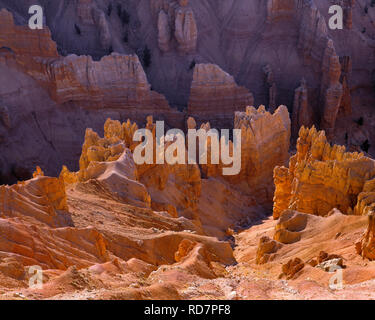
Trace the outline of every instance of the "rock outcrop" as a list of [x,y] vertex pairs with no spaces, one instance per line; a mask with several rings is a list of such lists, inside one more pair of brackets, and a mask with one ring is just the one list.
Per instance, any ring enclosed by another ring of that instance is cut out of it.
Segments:
[[273,112],[276,108],[277,87],[274,77],[274,74],[270,65],[266,65],[263,69],[264,73],[266,77],[266,84],[269,88],[269,95],[268,93],[269,101],[268,106],[270,111]]
[[271,178],[274,167],[287,162],[289,157],[289,149],[291,133],[291,124],[288,111],[285,106],[281,106],[272,114],[266,111],[264,105],[256,109],[253,107],[248,107],[245,112],[236,112],[235,119],[234,128],[242,130],[241,153],[241,173],[236,178],[247,182],[252,192],[261,203],[265,203],[271,199],[273,193],[272,178]]
[[190,8],[188,0],[167,0],[163,1],[151,1],[152,11],[157,14],[158,39],[159,49],[163,52],[167,52],[176,46],[179,52],[183,54],[190,54],[195,53],[197,45],[198,33],[197,26],[194,15],[193,10]]
[[[274,167],[281,164],[286,163],[289,157],[290,133],[290,124],[289,113],[285,106],[281,106],[272,114],[265,110],[265,106],[261,106],[257,109],[251,107],[247,107],[245,112],[235,112],[234,129],[241,130],[241,168],[239,174],[233,175],[223,176],[223,168],[228,167],[222,163],[221,158],[218,164],[212,164],[212,149],[214,146],[209,134],[207,140],[207,164],[201,164],[200,167],[204,177],[213,178],[221,177],[228,181],[230,184],[239,186],[244,183],[248,194],[257,199],[258,204],[263,205],[271,202],[273,191],[272,179]],[[194,118],[189,118],[187,125],[189,129],[196,129],[196,122]],[[229,154],[233,155],[234,144],[230,139],[228,143]],[[201,124],[201,128],[207,132],[211,129],[210,123]]]
[[303,126],[308,127],[312,126],[313,122],[313,113],[309,105],[308,94],[308,90],[305,78],[301,79],[301,85],[295,91],[293,107],[292,118],[292,135],[295,140],[298,135],[299,129]]
[[371,260],[375,260],[375,218],[374,220],[375,212],[375,179],[367,181],[364,186],[362,192],[358,196],[358,201],[356,207],[355,205],[354,214],[359,215],[364,215],[368,216],[368,224],[367,229],[363,235],[361,240],[356,243],[356,248],[358,253],[364,258]]
[[8,256],[16,256],[19,261],[24,265],[38,265],[45,269],[57,269],[64,270],[70,266],[76,265],[78,268],[87,267],[95,263],[108,261],[109,256],[103,236],[95,228],[65,228],[51,229],[33,225],[21,223],[10,219],[2,219],[0,221],[0,228],[2,236],[0,240],[0,249],[2,253]]
[[[193,81],[191,87],[188,109],[188,114],[194,117],[200,122],[209,120],[213,126],[223,127],[227,128],[232,125],[233,119],[234,112],[245,110],[246,106],[252,106],[254,102],[253,96],[246,88],[237,86],[236,82],[232,76],[225,72],[216,65],[210,64],[197,64],[194,70]],[[215,121],[210,120],[215,118]]]
[[288,19],[292,18],[295,14],[297,7],[297,1],[295,0],[268,0],[267,3],[267,20],[268,22],[272,22],[276,21],[280,19]]
[[375,222],[374,213],[373,211],[368,214],[368,226],[362,238],[359,242],[356,243],[356,247],[357,253],[363,257],[368,259],[372,261],[375,260]]
[[75,28],[79,28],[79,33],[82,35],[87,35],[90,33],[85,29],[88,27],[92,27],[96,28],[99,36],[99,42],[103,49],[107,51],[111,47],[112,43],[112,38],[108,22],[106,18],[106,14],[101,10],[98,7],[97,3],[92,0],[79,0],[77,4],[77,13],[79,24],[80,25]]
[[341,99],[341,103],[339,111],[342,110],[343,114],[347,116],[352,114],[352,99],[350,89],[350,79],[352,75],[352,60],[350,56],[342,56],[344,57],[340,57],[340,63],[342,68],[341,73],[340,82],[342,83],[343,89],[343,94]]
[[341,0],[336,3],[338,4],[343,8],[344,12],[344,25],[347,29],[351,30],[353,26],[353,8],[355,4],[355,0]]
[[[74,54],[63,57],[58,55],[55,42],[51,38],[51,34],[48,28],[41,30],[31,30],[27,27],[15,25],[12,14],[4,9],[1,12],[0,27],[4,34],[0,41],[0,47],[6,48],[10,50],[5,57],[8,64],[16,63],[17,67],[35,79],[48,90],[53,100],[60,104],[75,102],[88,109],[126,109],[129,117],[137,121],[141,121],[149,114],[163,114],[172,125],[180,127],[183,119],[183,114],[170,108],[168,103],[164,96],[152,90],[142,66],[136,54],[128,55],[113,53],[95,62],[91,56],[78,56]],[[93,23],[97,23],[100,27],[100,37],[103,47],[109,47],[111,42],[105,15],[102,11],[98,10],[95,6],[90,11],[92,5],[91,1],[85,1],[81,4],[85,9],[80,10],[84,23],[91,24],[89,16],[93,15]]]
[[11,122],[9,110],[6,106],[0,106],[0,118],[1,122],[0,123],[8,129],[10,129],[12,127]]
[[109,119],[105,122],[104,131],[104,138],[100,138],[97,134],[90,129],[87,130],[80,160],[80,171],[76,173],[69,172],[65,166],[61,173],[61,178],[68,184],[90,181],[100,184],[103,189],[116,196],[123,201],[139,207],[151,207],[151,198],[144,185],[140,183],[137,169],[133,160],[133,156],[129,148],[134,148],[133,135],[137,129],[137,125],[129,121],[122,124],[118,121],[113,121]]
[[0,48],[7,48],[12,52],[18,55],[30,57],[56,58],[58,55],[55,42],[51,38],[51,32],[47,27],[40,30],[32,30],[26,26],[19,26],[15,25],[12,13],[5,9],[1,9],[0,14],[0,31],[1,35],[0,42]]
[[169,18],[167,14],[164,10],[159,11],[158,20],[158,41],[159,49],[164,52],[166,52],[170,50],[171,44],[171,38],[172,34],[170,25],[169,24]]
[[300,241],[301,237],[301,232],[306,228],[307,224],[307,215],[302,213],[290,210],[283,211],[275,228],[274,240],[284,244],[289,244],[294,243]]
[[290,160],[288,169],[284,167],[276,167],[274,171],[274,180],[276,188],[274,199],[274,208],[273,215],[276,220],[283,211],[289,208],[300,212],[324,216],[328,214],[332,209],[337,208],[344,213],[350,214],[354,212],[358,197],[362,191],[367,181],[375,177],[375,161],[361,154],[345,152],[345,147],[336,145],[332,146],[328,143],[324,131],[318,131],[314,128],[308,129],[301,127],[297,144],[297,153]]
[[35,224],[44,224],[53,227],[71,226],[72,222],[68,210],[64,181],[61,179],[46,177],[39,172],[34,179],[11,186],[0,186],[0,213],[1,217],[16,217],[24,219]]
[[299,258],[295,258],[291,260],[290,260],[285,264],[282,267],[282,273],[280,276],[280,278],[284,276],[285,276],[287,280],[289,280],[298,277],[298,273],[303,269],[305,265],[301,259]]
[[264,264],[274,259],[277,251],[283,246],[282,244],[274,240],[273,240],[266,236],[264,236],[260,238],[256,255],[256,264]]
[[326,131],[328,139],[332,139],[334,132],[336,120],[341,103],[342,97],[344,92],[342,84],[340,83],[341,71],[341,65],[332,40],[329,40],[326,48],[324,54],[322,68],[322,73],[323,75],[321,85],[321,100],[324,106],[324,108],[321,123],[321,127]]
[[141,109],[150,108],[143,111],[152,113],[156,110],[163,110],[167,112],[171,111],[165,98],[161,95],[151,90],[141,63],[136,55],[124,55],[113,53],[109,56],[103,57],[100,61],[96,62],[91,57],[71,55],[65,58],[59,59],[51,63],[48,62],[42,67],[45,68],[46,83],[50,88],[50,92],[53,98],[59,103],[65,103],[69,101],[76,101],[88,107],[113,108],[122,108],[127,107],[130,113],[137,113]]
[[[336,52],[335,46],[333,40],[329,37],[327,24],[324,17],[318,9],[313,1],[303,1],[304,3],[299,7],[301,11],[299,42],[298,47],[302,53],[306,63],[313,63],[315,70],[321,74],[319,100],[322,107],[320,124],[321,128],[325,130],[329,141],[333,138],[337,118],[344,94],[350,94],[342,85],[347,86],[347,78],[340,80],[341,74],[341,68],[340,59]],[[348,103],[349,98],[346,95],[344,104]]]
[[66,178],[65,182],[76,182],[73,177],[77,177],[77,181],[83,182],[95,179],[101,183],[106,189],[120,197],[125,202],[129,202],[140,207],[144,206],[153,208],[157,210],[166,211],[175,217],[177,210],[180,215],[193,220],[200,226],[199,219],[196,212],[198,199],[201,191],[201,177],[198,165],[173,165],[156,163],[156,137],[155,124],[152,117],[148,117],[146,126],[153,134],[153,164],[135,165],[132,152],[138,143],[133,143],[133,135],[138,128],[136,124],[129,121],[122,124],[118,121],[107,120],[104,127],[104,137],[100,138],[98,134],[89,129],[87,130],[80,160],[80,171],[76,173],[67,172],[65,168],[60,175]]

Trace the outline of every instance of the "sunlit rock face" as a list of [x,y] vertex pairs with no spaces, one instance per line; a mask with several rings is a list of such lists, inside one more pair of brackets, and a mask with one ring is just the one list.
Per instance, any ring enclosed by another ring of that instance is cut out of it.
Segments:
[[359,215],[361,210],[355,209],[358,200],[360,201],[360,195],[367,182],[375,177],[375,161],[359,153],[349,153],[345,151],[345,147],[336,145],[332,146],[328,143],[324,131],[318,131],[314,128],[308,129],[301,127],[297,144],[297,153],[290,159],[289,168],[281,167],[276,167],[274,171],[274,179],[276,188],[274,200],[273,216],[277,219],[282,211],[288,208],[306,213],[323,216],[327,215],[333,208],[337,208],[344,213],[351,214],[355,211]]

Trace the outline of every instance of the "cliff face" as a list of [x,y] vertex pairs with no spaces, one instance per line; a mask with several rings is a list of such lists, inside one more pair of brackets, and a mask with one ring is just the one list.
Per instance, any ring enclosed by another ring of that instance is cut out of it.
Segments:
[[8,48],[16,54],[34,57],[39,57],[50,58],[57,57],[57,50],[55,42],[51,40],[51,34],[49,29],[45,28],[41,30],[32,30],[25,26],[19,26],[15,25],[12,13],[4,9],[0,9],[0,30],[1,34],[0,45],[2,49]]
[[267,3],[267,20],[268,22],[272,22],[279,19],[289,19],[293,18],[296,10],[298,1],[294,0],[289,1],[287,0],[268,0]]
[[312,126],[313,122],[313,110],[311,110],[311,106],[309,103],[308,90],[305,78],[301,79],[301,85],[295,91],[293,107],[292,120],[292,135],[295,139],[298,135],[299,129],[303,126],[308,127]]
[[[62,4],[40,1],[44,8],[47,26],[42,30],[31,31],[26,27],[28,3],[0,0],[0,6],[9,9],[2,11],[0,58],[4,85],[1,94],[0,142],[12,144],[13,152],[6,150],[0,160],[0,180],[15,182],[16,178],[30,177],[32,169],[40,163],[48,174],[56,174],[63,163],[75,169],[84,131],[91,126],[98,132],[108,117],[123,120],[130,117],[140,125],[150,113],[157,119],[165,119],[170,127],[184,128],[184,120],[191,114],[200,123],[208,121],[215,127],[232,127],[234,111],[243,110],[247,106],[264,104],[271,113],[280,104],[287,105],[292,114],[293,137],[296,137],[300,126],[314,124],[326,130],[328,139],[342,144],[345,136],[340,128],[347,128],[349,141],[354,141],[358,151],[368,139],[370,155],[374,144],[370,142],[374,134],[370,121],[365,123],[359,134],[350,116],[352,100],[358,107],[354,112],[357,119],[365,112],[361,109],[372,105],[371,72],[373,61],[371,47],[372,28],[351,1],[343,1],[346,29],[340,31],[341,36],[327,27],[329,4],[325,1],[236,1],[219,4],[208,1],[131,1],[118,5],[106,0],[61,1]],[[22,150],[27,158],[27,169],[20,161],[15,141],[24,133],[27,138],[32,135],[32,129],[44,152],[52,154],[49,160],[38,159],[39,147]],[[196,81],[195,72],[200,68],[204,69],[202,81]],[[22,128],[10,133],[10,125],[17,129],[22,123]],[[64,130],[77,132],[73,137],[68,135]],[[344,119],[336,130],[337,118]],[[168,105],[187,111],[177,112]],[[304,77],[306,86],[300,84]],[[57,45],[51,40],[51,34]],[[70,147],[75,150],[67,152]]]
[[191,87],[188,109],[188,113],[194,117],[199,121],[210,121],[215,126],[219,124],[224,127],[231,127],[234,112],[243,110],[248,106],[252,106],[254,102],[253,96],[246,88],[238,86],[235,82],[234,78],[222,70],[217,65],[209,64],[199,64],[195,66],[193,80]]
[[253,107],[248,107],[245,112],[236,112],[234,127],[242,131],[241,154],[242,170],[239,176],[241,180],[245,180],[248,184],[258,200],[265,203],[271,199],[273,193],[272,178],[273,168],[278,165],[286,163],[289,158],[289,151],[291,132],[291,124],[288,112],[286,106],[281,106],[272,114],[266,111],[263,105],[257,109]]
[[34,32],[27,27],[19,27],[14,25],[12,14],[4,9],[0,13],[4,18],[1,22],[6,37],[2,37],[0,45],[7,47],[15,54],[14,59],[7,56],[7,64],[15,60],[19,67],[49,90],[51,96],[59,105],[72,101],[89,108],[128,108],[132,113],[137,113],[137,108],[142,109],[148,107],[144,115],[158,111],[173,113],[164,97],[156,92],[152,91],[140,61],[136,55],[123,55],[114,53],[103,58],[99,61],[95,61],[89,56],[82,56],[70,55],[66,57],[58,56],[55,43],[53,42],[48,28]]
[[[74,169],[78,157],[84,131],[89,125],[99,130],[110,115],[119,119],[130,117],[141,124],[149,113],[161,117],[172,127],[183,127],[184,114],[170,108],[164,97],[151,89],[142,66],[136,55],[123,55],[115,53],[96,62],[89,56],[70,55],[66,57],[59,56],[48,28],[41,30],[31,30],[27,27],[15,25],[11,13],[2,9],[0,23],[4,35],[1,39],[0,62],[2,88],[0,94],[2,104],[0,110],[0,142],[3,146],[7,145],[0,155],[0,181],[11,182],[30,178],[33,169],[38,163],[50,175],[57,174],[56,168],[64,164]],[[48,154],[46,158],[40,160],[40,154]],[[23,140],[23,147],[18,141]],[[77,131],[78,135],[70,134]],[[25,161],[21,161],[21,154]]]
[[127,106],[137,112],[137,108],[144,108],[148,107],[150,112],[163,109],[167,112],[170,111],[167,101],[163,96],[155,92],[151,91],[146,76],[137,56],[133,55],[128,56],[116,54],[112,54],[103,58],[97,62],[93,61],[91,57],[72,55],[54,62],[46,66],[46,72],[49,77],[46,81],[51,88],[52,97],[59,103],[64,103],[69,101],[84,102],[90,107],[102,107],[123,108]]
[[[339,1],[344,10],[344,30],[337,32],[327,27],[329,2],[323,0],[263,1],[247,1],[243,0],[217,4],[207,0],[201,1],[152,0],[132,1],[117,5],[108,0],[82,0],[75,2],[63,1],[61,5],[43,2],[48,24],[61,53],[90,54],[97,60],[113,51],[123,54],[136,53],[142,60],[148,48],[151,58],[151,64],[147,64],[146,73],[153,88],[165,95],[171,105],[183,108],[188,105],[190,85],[193,77],[193,64],[198,63],[212,63],[231,74],[238,84],[245,87],[253,93],[257,105],[264,104],[273,111],[280,103],[292,107],[294,92],[302,78],[306,78],[310,93],[309,103],[312,110],[317,110],[319,114],[314,123],[327,131],[328,136],[332,135],[329,131],[333,131],[341,94],[339,83],[326,81],[338,65],[330,67],[330,60],[336,55],[341,58],[346,56],[352,59],[354,73],[339,81],[347,97],[342,99],[349,101],[347,86],[352,89],[351,96],[366,90],[371,86],[370,73],[363,66],[367,63],[373,64],[371,45],[371,21],[364,16],[371,16],[372,7],[365,15],[351,0]],[[24,24],[27,19],[27,3],[14,4],[8,0],[1,0],[0,5],[17,12],[17,21]],[[274,81],[271,85],[262,81],[264,68],[268,64],[274,74]],[[277,48],[275,55],[269,48]]]
[[345,147],[335,145],[331,147],[323,131],[318,132],[315,128],[309,129],[302,127],[300,131],[297,143],[297,153],[290,160],[288,169],[284,167],[276,167],[274,171],[274,179],[276,187],[274,199],[274,208],[273,215],[276,220],[285,209],[291,209],[306,213],[324,216],[328,214],[333,208],[337,208],[344,213],[352,214],[357,203],[357,199],[364,187],[366,182],[375,176],[375,162],[362,154],[345,152]]

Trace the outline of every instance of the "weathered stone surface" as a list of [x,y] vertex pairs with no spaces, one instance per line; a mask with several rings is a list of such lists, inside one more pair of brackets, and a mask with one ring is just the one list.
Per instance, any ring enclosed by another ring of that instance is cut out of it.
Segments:
[[328,214],[333,208],[337,208],[344,213],[352,214],[357,201],[357,197],[361,193],[366,182],[375,176],[375,161],[361,154],[345,152],[345,147],[329,144],[323,131],[318,132],[315,128],[307,129],[302,126],[297,143],[297,154],[290,159],[289,168],[276,167],[274,171],[274,178],[276,189],[274,200],[274,210],[273,215],[275,219],[279,218],[281,212],[287,208],[303,212],[323,216]]
[[[193,81],[191,87],[188,109],[188,113],[200,121],[204,121],[221,118],[223,119],[221,125],[232,122],[234,112],[245,110],[246,106],[252,106],[254,102],[252,94],[246,88],[237,86],[233,77],[216,65],[210,64],[196,64],[194,71]],[[216,126],[216,123],[211,124]]]
[[195,52],[197,43],[198,33],[193,11],[189,8],[187,6],[188,1],[179,1],[180,6],[175,13],[176,16],[175,21],[175,37],[179,45],[178,48],[180,52],[187,53]]
[[23,55],[33,57],[56,58],[58,55],[55,42],[51,38],[50,30],[46,27],[41,30],[32,30],[26,26],[19,26],[15,25],[12,13],[11,13],[5,9],[1,9],[0,14],[0,31],[1,35],[0,42],[0,48],[4,47],[9,49],[17,55]]
[[282,266],[282,276],[285,276],[287,280],[296,278],[297,275],[299,271],[300,271],[304,268],[305,264],[303,262],[300,258],[296,258],[289,260],[287,263]]
[[299,130],[301,126],[309,127],[313,125],[313,113],[309,105],[308,96],[308,90],[305,78],[301,79],[301,85],[295,91],[293,107],[292,118],[292,135],[295,139],[298,135]]
[[159,49],[163,52],[167,52],[177,46],[177,49],[180,53],[187,54],[195,53],[197,47],[198,31],[194,14],[189,5],[189,0],[179,1],[171,0],[159,1],[151,0],[151,6],[154,13],[157,13],[157,19],[158,39]]
[[34,223],[42,223],[52,227],[70,226],[72,223],[68,210],[64,181],[61,179],[45,177],[40,173],[35,175],[34,179],[11,186],[0,186],[0,212],[2,217],[20,217]]
[[3,125],[8,129],[10,129],[12,127],[10,117],[9,109],[5,106],[0,106],[0,117],[2,125]]
[[136,107],[152,107],[162,109],[169,110],[168,104],[164,97],[150,90],[150,85],[148,84],[146,76],[137,56],[133,55],[129,56],[114,53],[110,56],[104,57],[101,61],[97,62],[93,61],[91,57],[71,55],[65,58],[58,60],[47,66],[50,84],[52,84],[51,94],[60,104],[70,100],[77,101],[84,101],[104,107],[109,105],[114,106],[126,105]]
[[375,260],[375,225],[374,221],[375,211],[375,178],[367,181],[364,185],[362,192],[358,196],[358,201],[354,209],[354,214],[359,215],[364,215],[368,216],[368,224],[367,229],[363,235],[359,242],[356,243],[356,250],[361,256],[370,260]]
[[169,51],[170,47],[171,35],[171,28],[169,24],[169,18],[167,14],[162,10],[159,12],[158,19],[158,44],[161,51],[165,52]]
[[[235,112],[234,128],[241,130],[241,169],[239,173],[235,175],[223,176],[223,168],[228,167],[222,163],[221,159],[218,164],[212,164],[212,149],[214,146],[209,135],[207,139],[207,164],[201,164],[200,167],[204,177],[213,178],[222,177],[232,184],[238,186],[245,183],[246,193],[252,196],[260,205],[269,204],[272,198],[273,192],[273,186],[272,182],[273,168],[279,164],[286,163],[289,157],[290,129],[290,123],[289,114],[285,106],[281,106],[272,114],[265,110],[264,105],[256,109],[253,107],[247,107],[245,112]],[[191,129],[195,129],[196,123],[192,117],[188,119],[187,127]],[[201,129],[207,131],[211,129],[210,123],[201,124]],[[228,144],[229,153],[233,155],[233,142],[230,140]],[[197,138],[197,146],[199,141]]]
[[184,239],[179,245],[178,250],[175,254],[175,258],[176,262],[179,262],[185,257],[192,251],[194,247],[197,243],[191,241],[187,239]]
[[75,228],[66,228],[50,229],[38,226],[26,224],[8,219],[0,219],[0,228],[2,236],[0,240],[0,250],[10,256],[15,255],[19,258],[23,265],[39,265],[43,268],[48,269],[57,269],[64,270],[68,267],[74,265],[80,268],[89,266],[94,263],[107,261],[109,257],[109,253],[107,252],[104,238],[98,231],[93,228],[85,228],[81,229]]
[[324,105],[324,109],[321,122],[321,126],[326,132],[329,139],[333,138],[336,120],[341,103],[342,97],[344,92],[342,84],[340,83],[341,71],[341,65],[332,40],[328,40],[324,54],[322,68],[323,78],[322,76],[321,91],[321,98]]
[[291,210],[285,210],[281,215],[279,220],[275,228],[274,240],[285,244],[289,244],[294,243],[300,241],[301,237],[301,232],[306,228],[307,224],[307,215],[302,213]]
[[241,173],[235,179],[245,180],[260,202],[266,202],[272,198],[273,191],[272,178],[273,168],[279,164],[286,163],[289,157],[289,150],[291,131],[289,114],[286,106],[281,106],[272,114],[266,111],[263,105],[257,109],[253,107],[248,107],[245,112],[236,112],[234,128],[242,130],[241,153]]
[[293,0],[268,0],[267,3],[267,21],[270,22],[274,22],[275,20],[282,19],[288,19],[293,18],[294,15],[297,7],[297,5],[296,7],[297,1]]
[[269,92],[268,97],[269,95],[269,101],[268,106],[270,111],[273,112],[276,108],[277,88],[272,69],[270,65],[266,65],[263,69],[264,73],[266,77],[266,83],[269,88]]
[[276,253],[282,246],[282,244],[274,240],[273,240],[266,236],[264,236],[260,238],[258,247],[256,255],[256,263],[259,264],[264,264],[270,261],[274,258]]
[[359,242],[356,243],[356,250],[359,255],[370,260],[375,260],[375,224],[374,213],[373,211],[368,214],[368,225],[367,229],[362,237]]

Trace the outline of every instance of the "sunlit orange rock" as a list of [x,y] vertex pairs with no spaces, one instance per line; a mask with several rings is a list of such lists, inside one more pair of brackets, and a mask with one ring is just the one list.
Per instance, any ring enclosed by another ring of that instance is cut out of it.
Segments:
[[274,171],[274,179],[276,187],[273,215],[275,219],[279,218],[281,212],[289,208],[300,212],[324,216],[328,214],[335,207],[347,215],[353,213],[357,202],[357,197],[361,193],[366,182],[375,176],[375,162],[361,153],[351,153],[345,152],[345,147],[336,145],[332,146],[328,143],[324,131],[318,131],[314,128],[308,129],[301,127],[297,144],[297,153],[290,160],[288,169],[281,167],[276,167]]
[[68,211],[67,201],[64,182],[62,179],[46,177],[38,174],[34,179],[11,186],[0,186],[0,203],[1,215],[7,217],[18,217],[36,223],[41,223],[56,227],[59,226],[66,226],[71,225],[71,220]]

